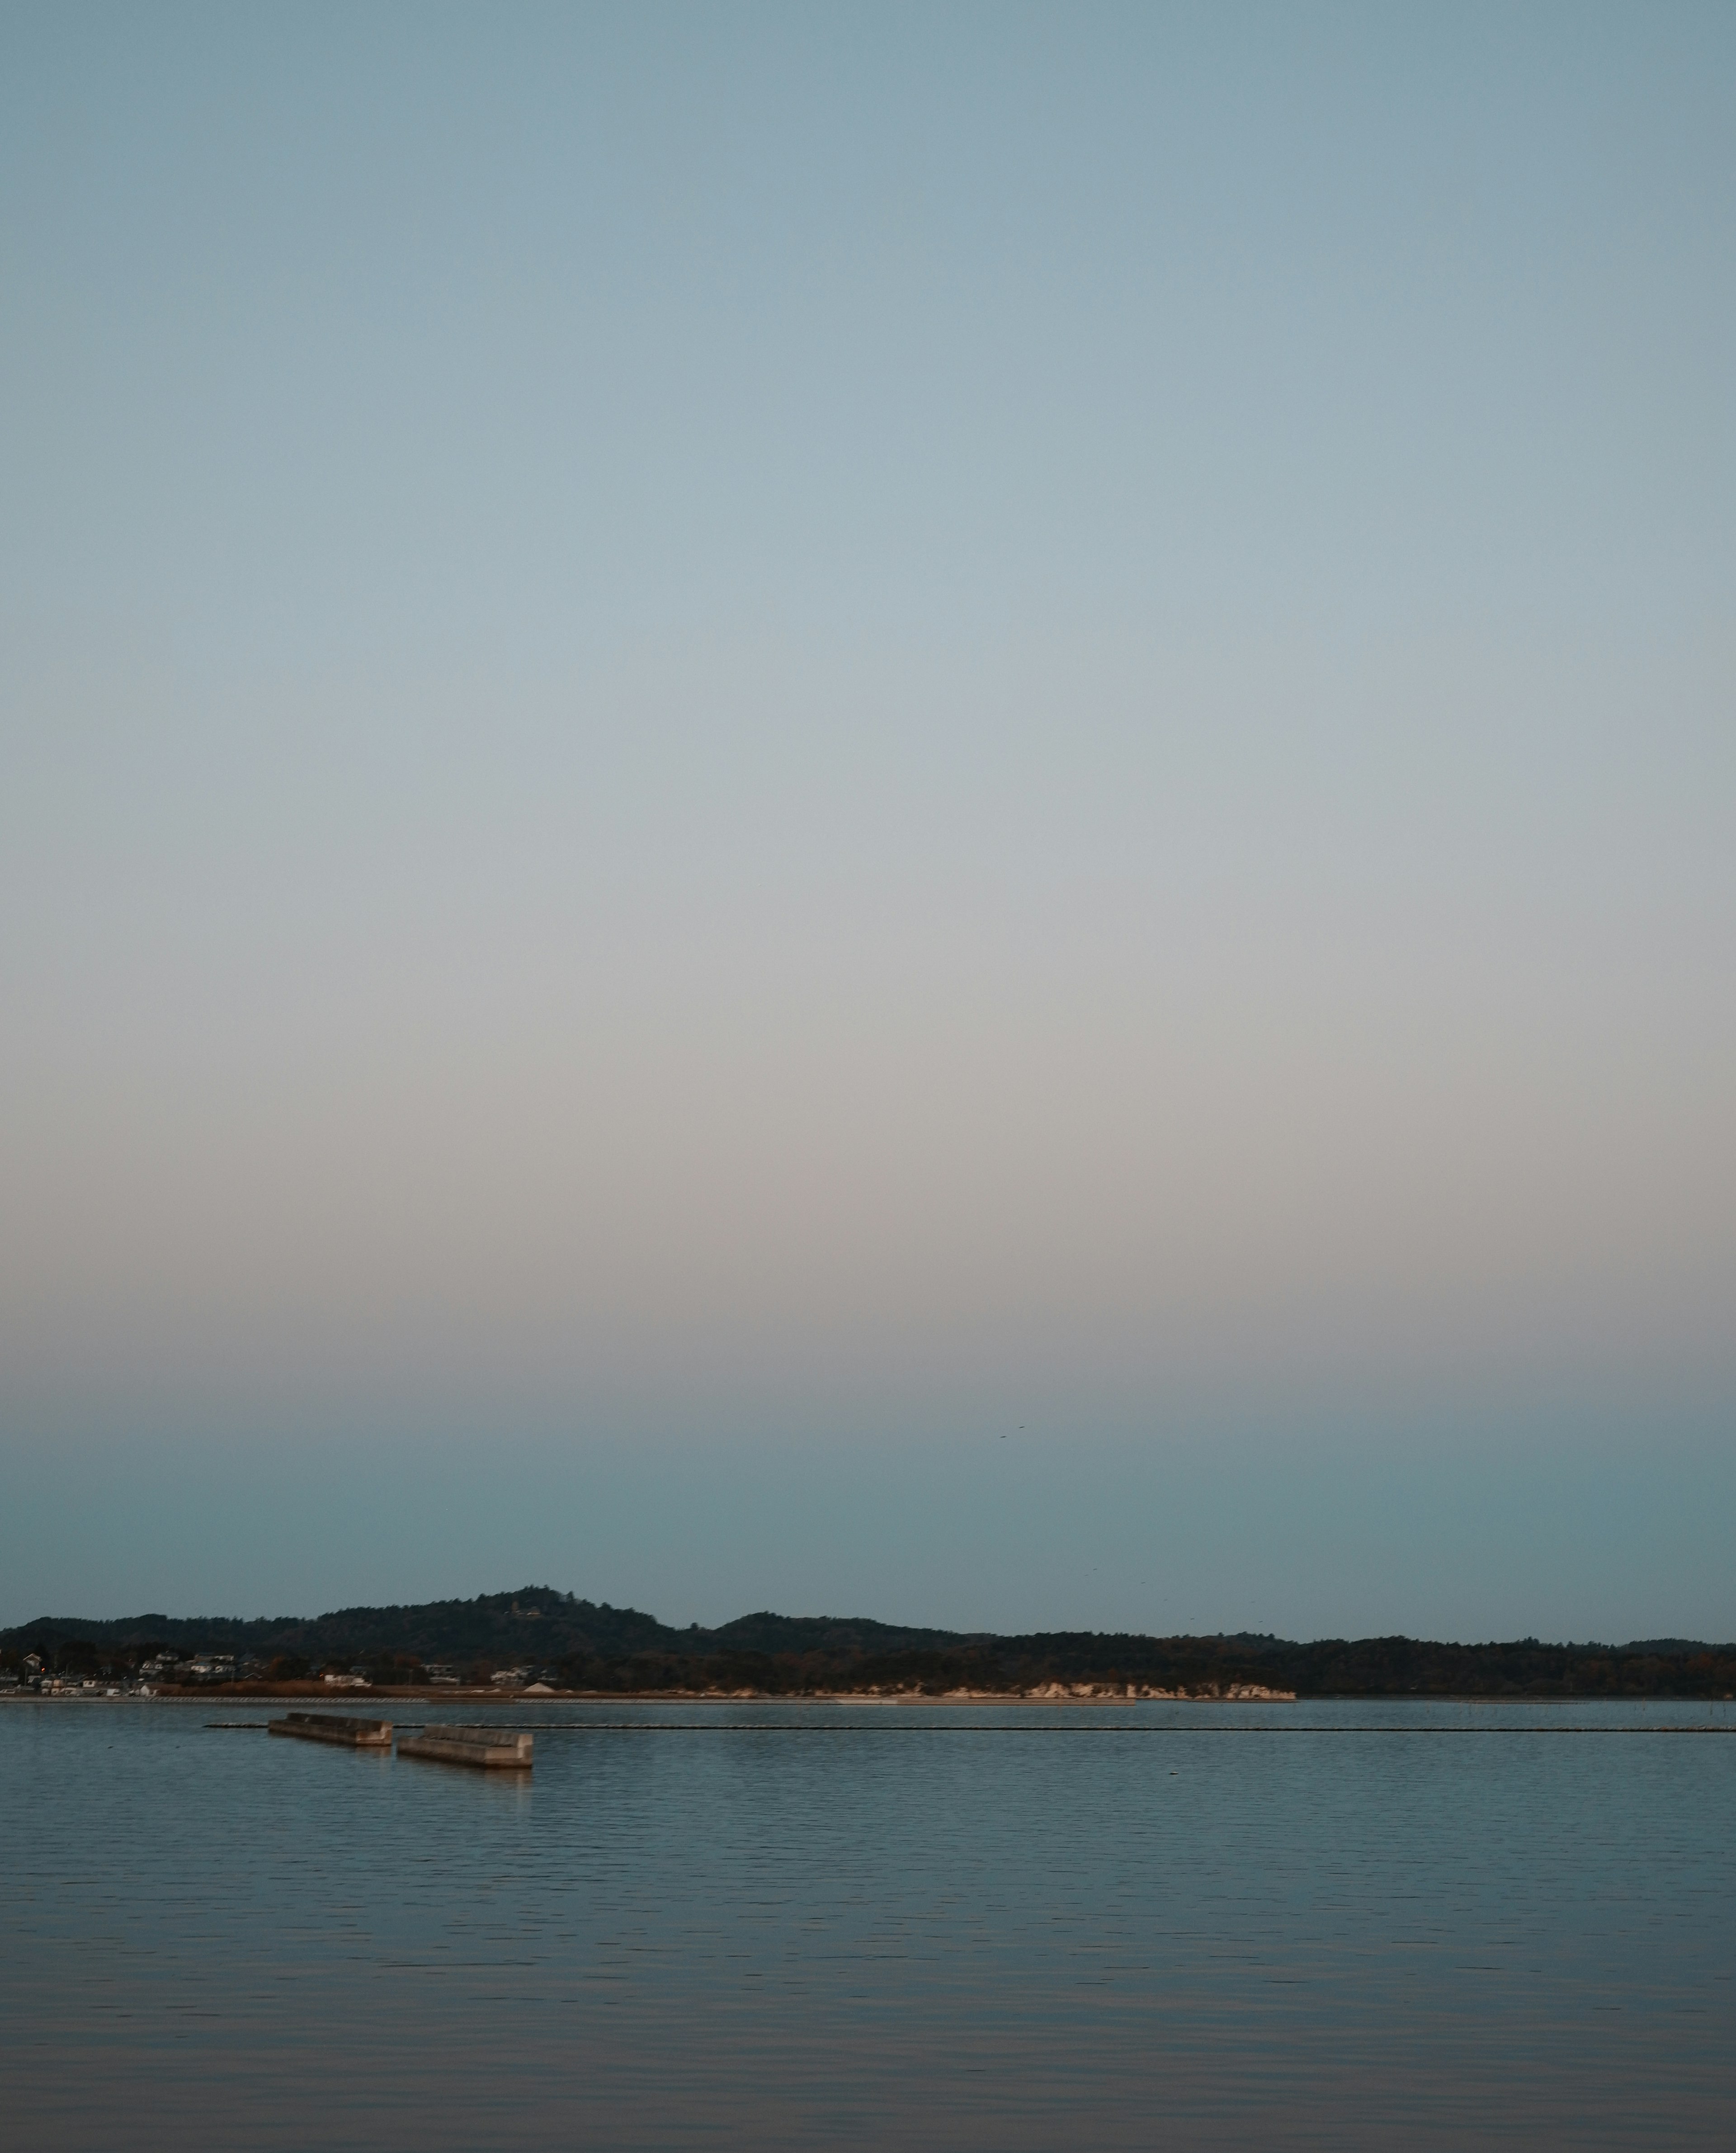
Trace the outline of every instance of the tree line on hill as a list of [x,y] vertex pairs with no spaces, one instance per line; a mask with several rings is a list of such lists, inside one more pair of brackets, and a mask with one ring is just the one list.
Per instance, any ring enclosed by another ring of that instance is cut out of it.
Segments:
[[551,1686],[613,1693],[691,1691],[796,1696],[823,1692],[1018,1693],[1053,1683],[1214,1693],[1240,1684],[1293,1692],[1299,1697],[1722,1697],[1736,1695],[1736,1646],[1665,1638],[1620,1645],[1542,1643],[1534,1639],[1464,1646],[1395,1636],[1300,1642],[1259,1635],[1156,1637],[1131,1633],[1059,1632],[1006,1636],[909,1627],[863,1620],[751,1615],[713,1629],[675,1629],[640,1611],[586,1601],[544,1586],[413,1606],[345,1609],[314,1618],[43,1618],[0,1633],[0,1670],[21,1677],[32,1657],[61,1677],[129,1675],[172,1652],[182,1666],[198,1654],[226,1654],[252,1677],[278,1682],[360,1667],[376,1685],[418,1685],[435,1666],[483,1682],[501,1669],[530,1666]]

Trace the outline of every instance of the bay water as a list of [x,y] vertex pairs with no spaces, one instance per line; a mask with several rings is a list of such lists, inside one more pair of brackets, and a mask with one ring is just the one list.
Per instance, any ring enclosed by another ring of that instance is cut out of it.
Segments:
[[53,1701],[0,1706],[0,1797],[8,1871],[0,1900],[0,2116],[18,2153],[113,2149],[878,2147],[1724,2146],[1736,2128],[1736,1705],[1368,1704],[892,1707],[843,1704],[373,1706],[378,1713],[535,1725],[534,1774],[499,1776],[266,1738],[267,1705]]

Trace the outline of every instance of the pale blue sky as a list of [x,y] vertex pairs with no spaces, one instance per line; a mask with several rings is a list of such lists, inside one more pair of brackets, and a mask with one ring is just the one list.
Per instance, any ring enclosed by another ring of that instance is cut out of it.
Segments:
[[548,1582],[688,1621],[766,1605],[985,1626],[1736,1635],[1722,1522],[1736,1493],[1732,359],[1736,340],[1736,18],[1726,6],[0,8],[0,1612],[297,1609]]

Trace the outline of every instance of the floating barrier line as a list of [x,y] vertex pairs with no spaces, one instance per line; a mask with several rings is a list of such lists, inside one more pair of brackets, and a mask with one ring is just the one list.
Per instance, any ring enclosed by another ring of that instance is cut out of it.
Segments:
[[[1097,1723],[1071,1725],[1052,1722],[1019,1724],[824,1723],[817,1723],[521,1721],[489,1723],[515,1733],[771,1734],[807,1737],[849,1735],[1068,1735],[1097,1733],[1123,1737],[1148,1737],[1183,1733],[1447,1737],[1736,1735],[1736,1723],[1597,1725],[1435,1726],[1411,1727],[1374,1724],[1173,1723],[1167,1724],[1119,1725]],[[204,1723],[206,1731],[265,1731],[265,1721]],[[437,1728],[442,1723],[398,1720],[399,1729]]]

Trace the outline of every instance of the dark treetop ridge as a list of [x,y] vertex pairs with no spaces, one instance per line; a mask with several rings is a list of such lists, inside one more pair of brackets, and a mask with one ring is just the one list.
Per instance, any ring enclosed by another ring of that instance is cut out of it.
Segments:
[[171,1669],[203,1654],[232,1657],[235,1675],[288,1679],[359,1666],[377,1682],[425,1682],[430,1666],[483,1682],[500,1669],[526,1667],[552,1686],[610,1692],[750,1689],[764,1693],[882,1690],[1018,1692],[1054,1682],[1129,1684],[1203,1694],[1245,1683],[1309,1696],[1723,1697],[1736,1692],[1736,1646],[1662,1638],[1621,1645],[1543,1643],[1533,1639],[1464,1646],[1396,1636],[1298,1642],[1255,1633],[1158,1637],[1131,1633],[1059,1632],[1006,1636],[890,1625],[863,1618],[752,1614],[714,1629],[675,1629],[640,1611],[587,1601],[542,1585],[407,1607],[353,1607],[310,1618],[171,1617],[155,1614],[112,1621],[45,1617],[0,1633],[0,1669],[18,1674],[31,1654],[53,1672],[121,1673],[172,1654]]

